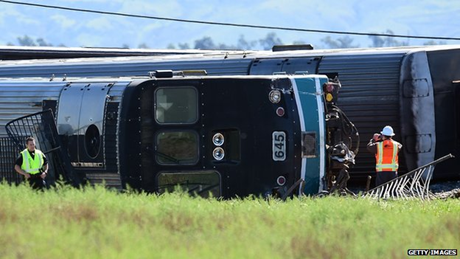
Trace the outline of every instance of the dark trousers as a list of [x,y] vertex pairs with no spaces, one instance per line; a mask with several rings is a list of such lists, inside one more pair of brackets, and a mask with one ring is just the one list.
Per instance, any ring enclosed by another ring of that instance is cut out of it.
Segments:
[[44,189],[46,187],[46,183],[44,179],[41,178],[40,173],[36,174],[31,174],[31,176],[28,180],[28,181],[30,185],[33,189]]
[[394,171],[382,171],[380,172],[376,172],[376,186],[378,186],[387,182],[397,177],[398,175],[398,173]]

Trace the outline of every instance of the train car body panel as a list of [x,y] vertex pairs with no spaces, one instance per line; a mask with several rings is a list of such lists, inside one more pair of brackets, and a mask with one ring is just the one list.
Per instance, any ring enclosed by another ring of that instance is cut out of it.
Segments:
[[30,114],[42,111],[42,108],[44,101],[58,101],[60,93],[62,89],[66,84],[65,82],[31,82],[26,84],[21,81],[12,81],[0,80],[0,137],[7,137],[5,126],[8,122],[24,115],[25,114]]
[[[180,80],[162,80],[141,84],[132,89],[132,99],[141,101],[123,105],[122,113],[135,117],[139,114],[140,124],[132,123],[132,127],[120,132],[126,139],[121,141],[125,147],[129,146],[143,155],[139,158],[127,159],[121,164],[124,185],[160,192],[172,191],[175,185],[179,184],[185,189],[192,189],[198,192],[205,190],[216,196],[233,197],[254,194],[271,195],[275,189],[285,189],[296,182],[306,168],[301,166],[301,132],[295,99],[297,94],[293,89],[293,80],[286,78],[261,77],[243,78],[234,77],[225,79],[215,78]],[[273,89],[278,89],[283,93],[280,104],[270,103],[268,96]],[[140,132],[141,144],[136,146],[128,132],[135,129]],[[315,185],[306,187],[308,193],[318,193],[319,172],[308,174],[317,175]],[[314,112],[316,124],[325,117],[318,118],[317,108],[305,111],[307,116]],[[221,143],[213,141],[214,136],[220,136],[225,140]],[[178,144],[184,149],[178,150],[170,148]],[[277,110],[282,106],[284,114],[277,115]],[[195,111],[182,111],[183,107],[188,107]],[[314,100],[312,106],[315,107],[319,104]],[[285,179],[278,185],[279,178]],[[320,138],[319,131],[314,134]],[[313,167],[309,170],[320,170]]]
[[225,53],[225,51],[205,50],[199,50],[193,49],[187,50],[161,49],[137,49],[115,48],[89,48],[81,47],[83,48],[75,47],[72,48],[68,47],[41,47],[19,46],[0,46],[0,60],[13,60],[36,59],[54,59],[71,58],[94,57],[109,57],[132,56],[150,56],[173,55],[189,54],[208,53]]
[[[302,108],[299,113],[300,121],[299,121],[302,134],[302,162],[301,177],[306,183],[303,192],[307,194],[317,193],[324,188],[322,182],[325,172],[324,173],[326,159],[325,154],[325,116],[322,97],[322,85],[328,81],[326,76],[314,76],[295,80],[294,86],[295,92],[299,92],[296,96],[297,106]],[[312,142],[314,146],[312,148]]]
[[[24,94],[26,102],[16,103],[14,116],[21,117],[28,114],[27,105],[35,104],[34,110],[50,108],[56,112],[56,128],[72,167],[81,179],[92,182],[112,180],[111,185],[160,193],[173,191],[177,188],[205,196],[209,195],[228,198],[252,195],[289,195],[288,190],[303,178],[305,185],[295,193],[315,194],[325,189],[324,181],[326,169],[326,129],[325,104],[322,87],[329,80],[326,76],[312,75],[280,76],[219,76],[128,79],[124,78],[82,79],[57,82],[46,80],[23,80],[13,79],[0,82],[3,102]],[[31,90],[42,93],[34,96],[30,95]]]
[[414,52],[405,56],[401,65],[400,89],[401,139],[402,143],[405,143],[404,148],[408,168],[416,168],[421,165],[426,164],[435,159],[436,145],[436,131],[434,89],[427,58],[426,52]]
[[[374,53],[363,53],[359,55],[344,53],[337,55],[329,55],[323,57],[318,69],[318,74],[324,74],[337,73],[340,79],[342,86],[337,103],[352,121],[359,130],[364,139],[360,147],[361,152],[357,155],[356,160],[357,161],[352,170],[355,177],[366,177],[374,171],[375,157],[370,153],[366,151],[367,138],[371,138],[373,134],[379,132],[386,125],[391,125],[395,129],[397,134],[394,139],[401,142],[400,118],[400,103],[399,90],[400,64],[405,54],[392,52],[385,55]],[[405,157],[405,152],[400,154],[400,171],[405,172],[407,169]]]
[[113,100],[121,98],[116,91],[111,91],[112,88],[126,88],[130,82],[117,82],[113,81],[103,82],[96,82],[68,83],[62,89],[57,107],[56,118],[58,133],[66,138],[67,145],[77,148],[68,148],[69,153],[71,158],[71,162],[74,167],[96,168],[105,168],[108,161],[105,155],[111,148],[106,146],[106,142],[107,135],[115,136],[117,125],[109,126],[111,122],[115,120],[115,116],[118,112],[117,102]]
[[[230,55],[199,55],[175,57],[161,57],[106,59],[89,59],[77,61],[67,60],[60,63],[22,61],[13,63],[5,62],[0,67],[0,76],[14,77],[23,76],[49,76],[54,73],[61,76],[65,74],[81,76],[102,75],[136,75],[159,69],[205,69],[209,74],[216,75],[271,74],[275,72],[283,72],[294,73],[298,71],[306,71],[317,74],[338,75],[342,85],[340,99],[336,102],[356,125],[364,139],[371,138],[374,133],[378,132],[386,125],[392,125],[396,132],[395,139],[404,145],[400,160],[400,173],[417,168],[449,153],[458,154],[460,149],[459,131],[460,115],[458,102],[455,98],[457,91],[454,82],[459,80],[460,46],[425,46],[418,47],[383,48],[377,49],[352,49],[264,52],[234,52]],[[368,152],[360,152],[356,158],[356,164],[351,170],[352,176],[364,178],[374,173],[375,158]],[[460,179],[460,171],[455,169],[460,166],[460,157],[455,158],[438,166],[433,176],[435,179],[452,178]],[[360,150],[366,150],[366,144],[364,140],[360,145]]]
[[460,79],[460,49],[457,49],[437,51],[438,52],[427,52],[428,64],[434,91],[433,95],[434,101],[434,106],[436,135],[435,158],[451,153],[456,156],[456,159],[451,159],[437,165],[437,172],[443,172],[443,177],[448,179],[456,176],[460,178],[460,152],[460,123],[459,110],[460,104],[458,83]]

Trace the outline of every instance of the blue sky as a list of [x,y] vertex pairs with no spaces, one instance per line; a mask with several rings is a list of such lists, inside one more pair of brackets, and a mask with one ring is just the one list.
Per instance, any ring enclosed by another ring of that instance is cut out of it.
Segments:
[[[143,15],[172,18],[246,24],[324,30],[384,33],[391,29],[395,34],[452,37],[460,37],[460,21],[458,17],[460,10],[460,1],[436,0],[401,1],[355,0],[325,0],[319,1],[269,0],[235,1],[219,0],[215,1],[193,0],[66,0],[25,0],[24,2]],[[0,46],[9,43],[17,44],[17,37],[28,35],[34,39],[41,38],[54,45],[63,44],[69,47],[120,47],[125,44],[132,48],[145,44],[151,48],[166,48],[168,44],[187,43],[192,47],[195,41],[209,35],[216,43],[235,44],[242,34],[247,41],[259,40],[273,31],[286,45],[298,40],[321,47],[323,38],[329,36],[334,39],[344,36],[341,35],[244,28],[194,24],[83,13],[17,5],[0,2]],[[352,36],[354,44],[363,47],[367,47],[372,43],[367,36]],[[407,41],[412,45],[420,45],[429,40],[399,39],[397,41]],[[443,41],[447,44],[459,44],[459,41]]]

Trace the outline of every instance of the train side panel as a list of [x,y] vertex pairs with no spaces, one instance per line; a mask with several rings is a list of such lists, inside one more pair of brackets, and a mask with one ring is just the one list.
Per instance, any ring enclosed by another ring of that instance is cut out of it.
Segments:
[[[300,89],[295,89],[293,85],[294,81],[287,78],[260,77],[244,78],[233,77],[227,78],[154,80],[143,83],[134,88],[127,88],[130,100],[123,100],[122,113],[134,122],[121,127],[120,136],[120,146],[130,150],[130,159],[121,158],[122,178],[125,186],[137,187],[150,192],[161,192],[172,191],[178,186],[189,191],[205,194],[209,192],[216,196],[231,197],[252,195],[283,195],[303,174],[308,184],[305,188],[305,192],[311,194],[318,192],[319,186],[321,166],[324,167],[324,150],[320,152],[321,138],[325,136],[319,132],[318,122],[324,130],[324,115],[318,105],[322,107],[323,103],[317,99],[317,85],[327,78],[322,76],[321,80],[310,78],[298,82]],[[318,153],[308,166],[302,164],[302,133],[300,124],[309,123],[304,129],[316,138],[314,150]],[[299,118],[297,106],[301,101],[310,103],[305,112],[305,123]],[[273,90],[281,93],[279,102],[271,102],[269,98]],[[310,91],[304,100],[296,102],[297,96],[300,91]],[[139,137],[133,132],[140,132]]]
[[0,137],[7,137],[5,126],[11,120],[30,114],[42,111],[44,101],[52,101],[56,102],[58,99],[61,91],[66,84],[65,82],[46,82],[14,81],[0,80]]
[[450,159],[437,165],[434,178],[449,179],[460,179],[460,93],[460,49],[456,49],[437,51],[427,51],[427,58],[434,89],[435,122],[436,132],[435,159],[451,153],[457,157],[454,159]]
[[[98,61],[67,61],[56,64],[43,65],[32,62],[13,65],[7,62],[0,69],[0,76],[16,77],[21,76],[49,76],[53,74],[61,76],[65,74],[77,76],[106,75],[138,75],[157,69],[206,69],[211,75],[232,74],[269,74],[282,71],[293,72],[307,70],[311,73],[322,74],[338,74],[342,87],[338,104],[359,129],[363,138],[360,148],[361,151],[356,158],[356,164],[351,171],[353,178],[366,176],[373,173],[375,162],[373,156],[365,151],[365,141],[388,124],[392,125],[396,132],[395,139],[403,143],[404,149],[400,159],[400,171],[405,172],[449,153],[457,154],[460,149],[458,129],[460,114],[455,97],[459,91],[455,90],[459,79],[458,70],[460,59],[459,46],[435,46],[431,47],[412,47],[373,49],[355,49],[276,52],[257,52],[239,56],[210,56],[156,59],[152,58],[127,58],[123,60],[112,61],[107,59]],[[455,169],[460,160],[458,157],[437,166],[434,178],[460,177]],[[433,112],[429,107],[434,99]],[[435,129],[431,126],[430,122],[434,122]]]
[[325,163],[326,159],[325,154],[325,122],[324,103],[322,93],[322,85],[328,81],[327,76],[314,76],[295,80],[294,85],[295,92],[297,93],[296,98],[297,106],[302,108],[299,109],[299,121],[302,133],[302,167],[301,178],[305,180],[305,185],[302,191],[307,194],[316,194],[324,189],[323,182],[323,178],[325,175]]
[[399,83],[400,87],[400,116],[401,122],[400,133],[404,152],[405,160],[409,169],[414,169],[434,161],[437,142],[435,108],[435,96],[434,85],[431,76],[427,58],[426,52],[416,52],[412,53],[408,53],[404,58],[401,65],[401,74]]
[[56,121],[58,132],[69,155],[71,164],[81,176],[94,183],[101,183],[105,181],[107,185],[117,188],[121,188],[119,171],[118,130],[120,124],[119,111],[122,94],[131,81],[120,81],[115,79],[109,80],[103,81],[86,81],[69,82],[62,90],[56,108],[57,117]]

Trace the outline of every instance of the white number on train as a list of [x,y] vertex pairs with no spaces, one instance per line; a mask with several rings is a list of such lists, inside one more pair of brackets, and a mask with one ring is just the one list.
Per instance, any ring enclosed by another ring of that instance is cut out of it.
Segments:
[[285,161],[286,157],[286,136],[285,132],[279,131],[274,131],[272,134],[272,157],[274,161]]

